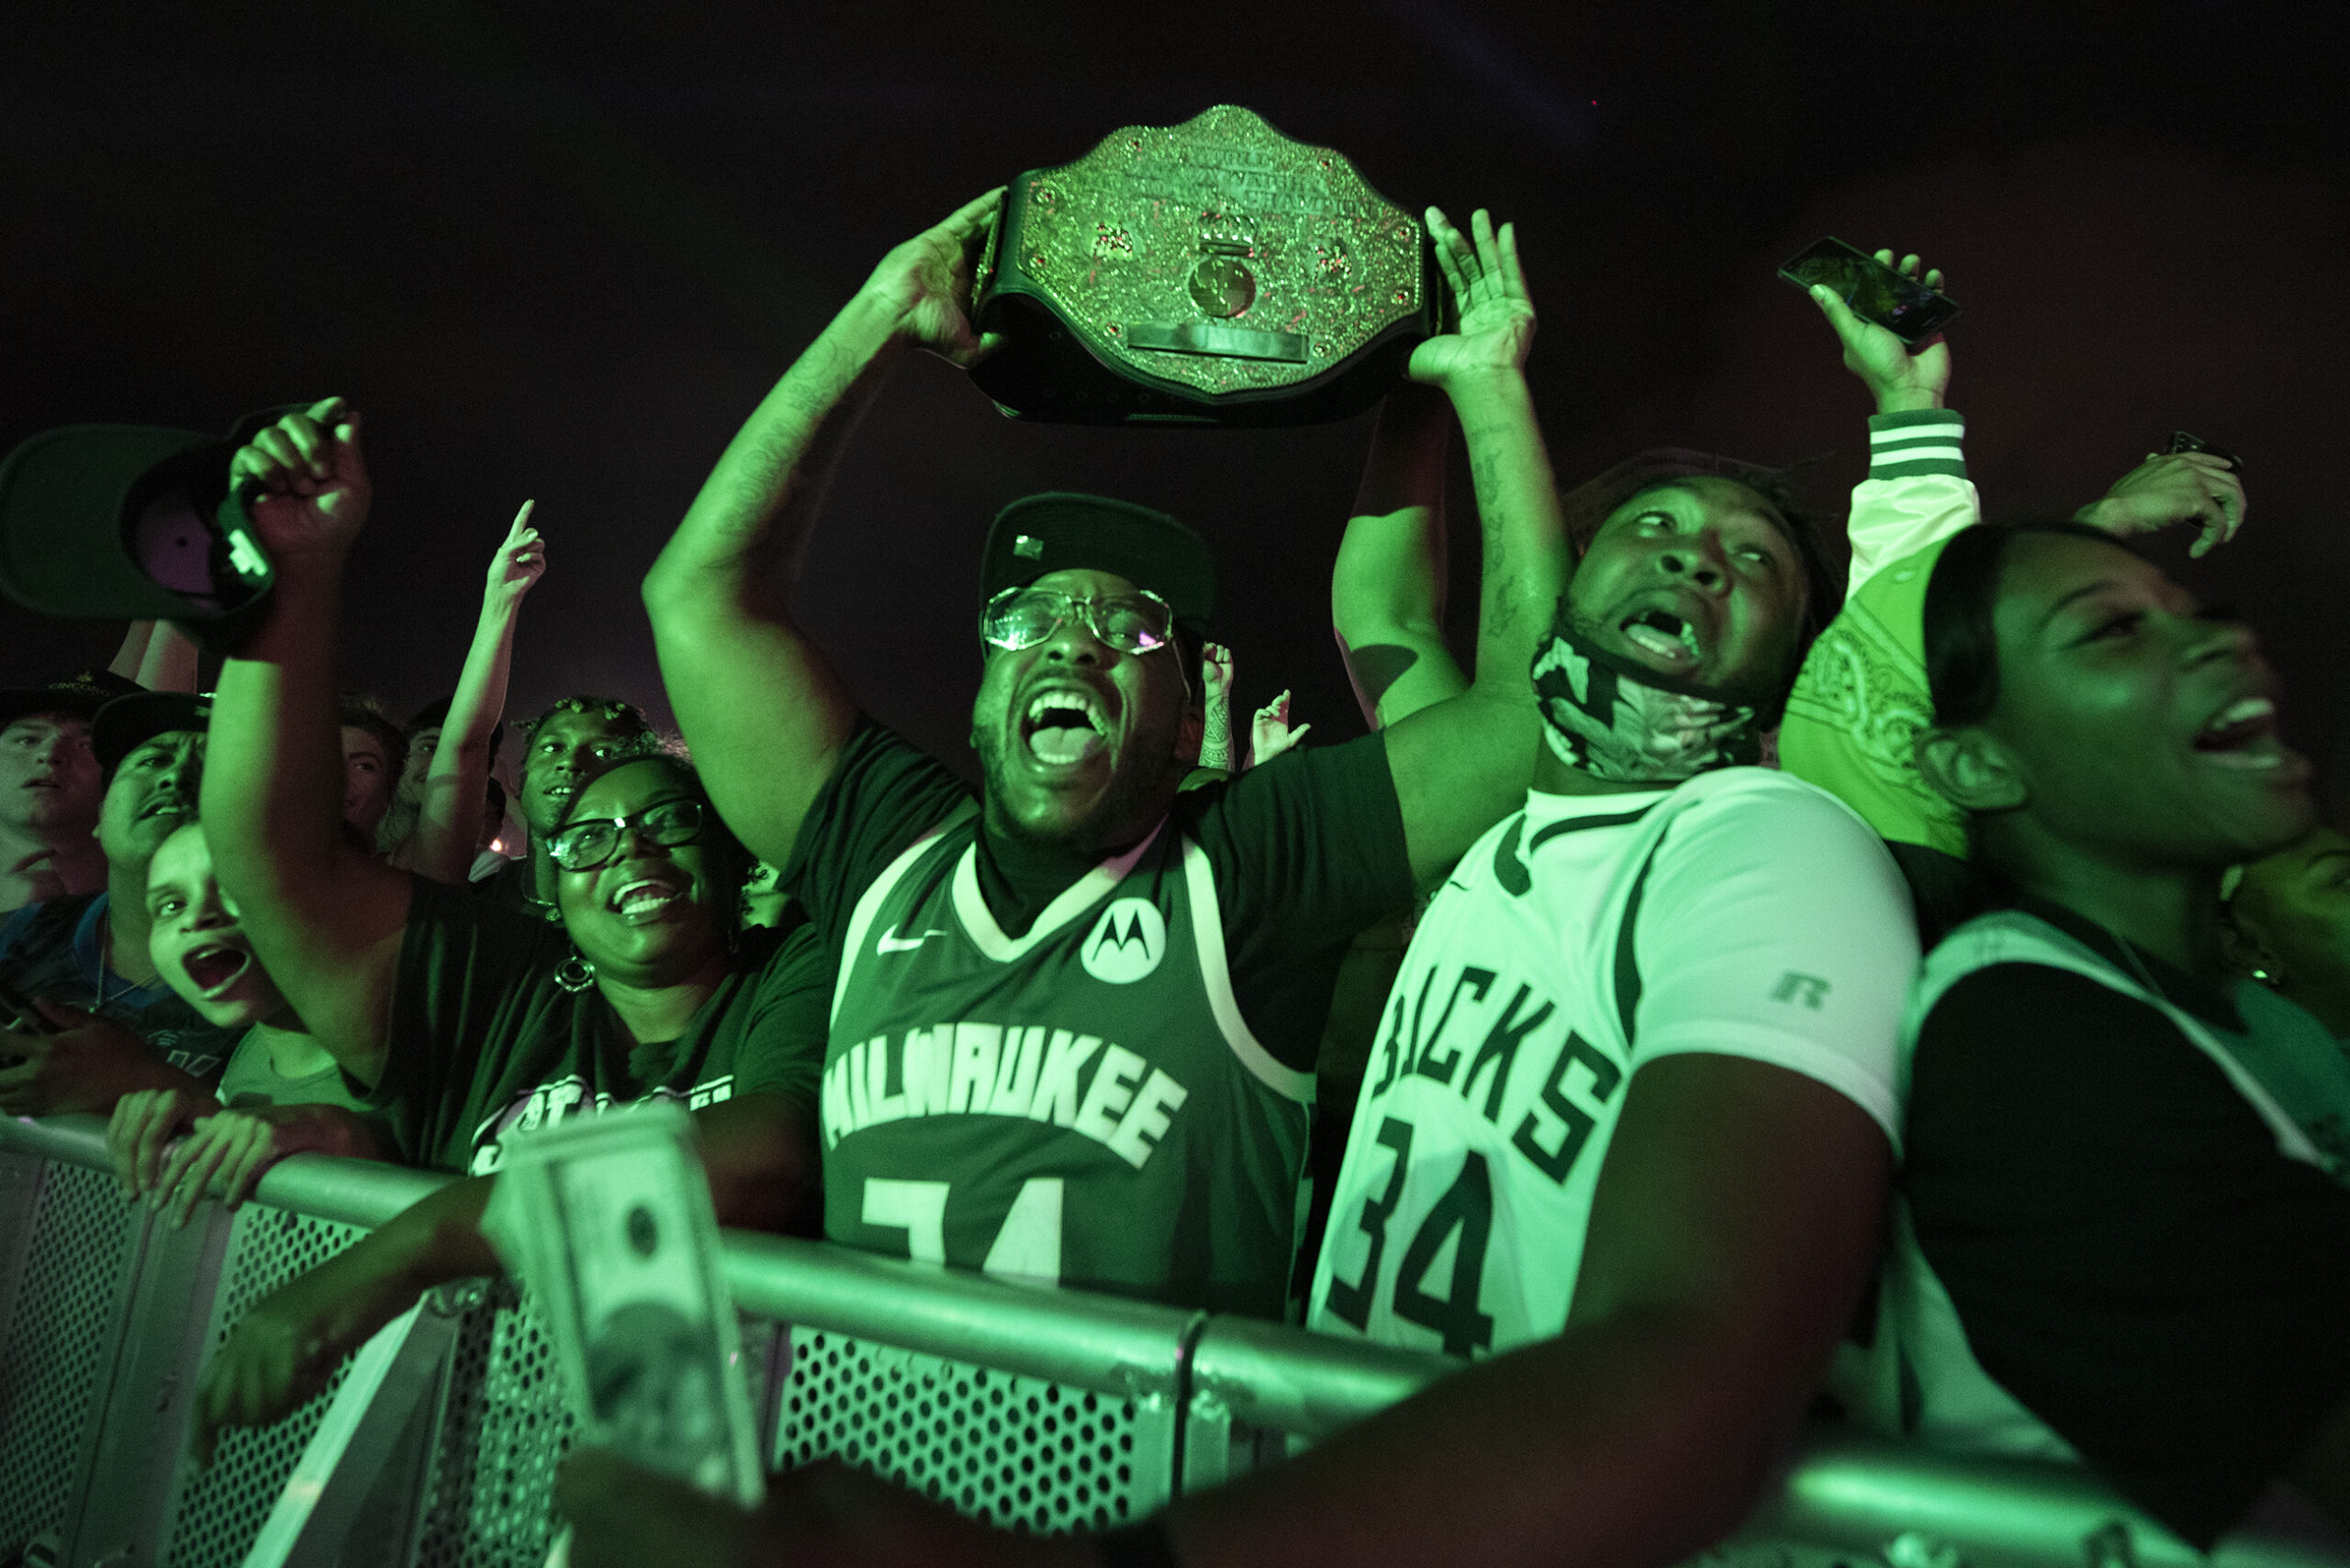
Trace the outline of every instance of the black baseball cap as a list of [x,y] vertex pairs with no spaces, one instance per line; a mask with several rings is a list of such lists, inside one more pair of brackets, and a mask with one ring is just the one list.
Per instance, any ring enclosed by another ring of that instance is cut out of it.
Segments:
[[207,732],[212,695],[156,691],[140,691],[112,700],[97,711],[92,726],[93,750],[104,774],[110,778],[117,767],[137,747],[158,735],[177,731]]
[[244,502],[229,486],[229,460],[247,437],[285,410],[274,409],[246,417],[226,439],[186,430],[128,425],[78,425],[36,433],[0,460],[0,591],[37,612],[66,618],[165,620],[215,652],[234,647],[258,620],[274,573],[250,530]]
[[1051,572],[1078,568],[1109,571],[1163,598],[1173,610],[1177,625],[1196,637],[1203,637],[1213,620],[1215,594],[1214,557],[1203,539],[1169,515],[1133,503],[1079,493],[1053,492],[1026,497],[1005,507],[993,521],[983,552],[979,597],[981,607],[1005,588],[1023,587]]
[[104,669],[88,669],[45,686],[0,689],[0,728],[35,713],[55,713],[88,721],[109,700],[143,690],[138,683]]

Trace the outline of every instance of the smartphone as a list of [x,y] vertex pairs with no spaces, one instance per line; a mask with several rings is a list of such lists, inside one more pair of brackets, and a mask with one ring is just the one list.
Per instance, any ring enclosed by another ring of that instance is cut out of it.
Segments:
[[2163,450],[2165,454],[2188,453],[2202,453],[2222,459],[2233,473],[2243,473],[2243,462],[2232,453],[2184,431],[2174,431]]
[[1906,344],[1913,347],[1938,331],[1957,314],[1957,306],[1946,296],[1902,274],[1841,240],[1826,237],[1803,251],[1779,269],[1779,276],[1805,291],[1818,284],[1833,290],[1855,314],[1888,329]]

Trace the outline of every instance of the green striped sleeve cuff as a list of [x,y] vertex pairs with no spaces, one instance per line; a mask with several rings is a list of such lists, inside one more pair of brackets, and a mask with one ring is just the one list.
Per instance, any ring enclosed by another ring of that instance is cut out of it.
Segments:
[[1897,479],[1924,476],[1940,476],[1964,479],[1966,476],[1962,447],[1964,424],[1963,415],[1946,409],[1879,414],[1870,419],[1871,444],[1870,480]]

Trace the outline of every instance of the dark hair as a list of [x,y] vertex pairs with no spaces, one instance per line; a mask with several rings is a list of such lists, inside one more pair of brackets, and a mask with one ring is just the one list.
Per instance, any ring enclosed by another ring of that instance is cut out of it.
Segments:
[[1922,606],[1922,647],[1935,724],[1945,727],[1980,723],[1995,709],[2000,689],[1995,616],[2003,568],[2013,540],[2025,534],[2082,537],[2125,548],[2109,533],[2069,520],[2032,521],[2004,526],[1975,524],[1952,536],[1934,565]]
[[526,746],[543,724],[565,713],[590,714],[618,726],[625,736],[640,736],[657,741],[657,736],[645,714],[634,705],[624,700],[590,695],[572,695],[557,700],[520,727]]
[[717,811],[697,769],[685,758],[668,751],[655,749],[606,759],[586,772],[553,832],[558,832],[570,823],[591,788],[604,777],[621,768],[650,762],[667,767],[705,808],[705,826],[700,843],[718,851],[728,870],[716,888],[727,910],[733,910],[755,857],[742,844]]
[[408,734],[386,714],[379,703],[372,697],[357,693],[343,693],[338,700],[338,717],[341,727],[364,729],[383,745],[389,772],[397,776],[404,766],[408,746]]

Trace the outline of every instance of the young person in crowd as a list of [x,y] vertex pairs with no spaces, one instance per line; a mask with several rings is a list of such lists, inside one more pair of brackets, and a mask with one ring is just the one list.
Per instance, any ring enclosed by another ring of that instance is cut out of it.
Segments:
[[381,824],[391,809],[407,757],[407,736],[373,698],[346,693],[338,700],[343,773],[342,818],[363,843],[375,844]]
[[1286,1304],[1315,1057],[1337,965],[1355,930],[1408,902],[1415,879],[1439,875],[1523,790],[1536,722],[1521,672],[1562,571],[1549,470],[1520,370],[1532,324],[1511,244],[1479,213],[1472,241],[1432,213],[1461,325],[1416,350],[1410,374],[1448,392],[1468,431],[1490,561],[1474,683],[1404,727],[1188,791],[1203,718],[1192,674],[1213,605],[1214,568],[1204,543],[1171,519],[1125,501],[1035,496],[1006,507],[988,538],[979,594],[984,662],[971,722],[985,779],[977,796],[943,766],[866,719],[793,616],[789,598],[826,467],[858,413],[907,349],[926,348],[964,364],[984,351],[967,317],[970,269],[996,197],[988,196],[890,253],[739,432],[644,583],[666,687],[721,809],[805,905],[842,969],[822,1098],[827,1236],[858,1248],[1206,1307],[1281,1316]]
[[94,835],[102,797],[101,775],[90,740],[90,722],[106,700],[138,690],[134,683],[106,672],[87,670],[48,686],[0,691],[0,913],[70,894],[95,894],[106,884],[106,860]]
[[125,1196],[170,1213],[174,1228],[184,1224],[200,1198],[214,1195],[231,1209],[250,1196],[268,1165],[290,1153],[308,1151],[362,1158],[381,1158],[389,1148],[350,1091],[337,1061],[306,1029],[261,965],[218,887],[203,828],[192,821],[166,837],[151,860],[147,895],[151,955],[163,980],[210,1023],[241,1034],[212,1093],[179,1088],[142,1088],[118,1101],[108,1126],[108,1148]]
[[134,621],[108,669],[83,671],[46,686],[0,691],[0,914],[66,895],[95,893],[106,884],[106,861],[94,836],[102,785],[89,737],[96,710],[111,699],[147,690],[194,692],[197,673],[195,644],[166,624]]
[[429,743],[413,724],[408,766],[403,777],[408,828],[391,857],[393,865],[446,882],[470,881],[487,836],[482,821],[483,802],[503,733],[501,721],[511,663],[513,637],[522,600],[546,570],[545,543],[529,521],[535,502],[525,501],[491,561],[477,625],[453,697],[427,714],[433,720]]
[[95,835],[108,868],[104,890],[27,905],[0,923],[0,977],[42,1014],[0,1033],[0,1110],[11,1114],[44,1114],[70,1111],[109,1112],[121,1094],[148,1086],[207,1091],[234,1044],[237,1033],[208,1022],[164,982],[150,954],[151,924],[145,900],[150,860],[163,839],[194,816],[205,755],[208,700],[180,693],[138,692],[108,701],[92,720],[92,745],[105,786]]
[[2081,1459],[2201,1550],[2284,1480],[2346,1525],[2350,1518],[2350,1159],[2326,1125],[2350,1100],[2350,1065],[2323,1025],[2277,991],[2236,980],[2225,955],[2218,886],[2229,865],[2276,856],[2311,829],[2308,766],[2277,738],[2276,683],[2249,632],[2094,528],[2070,523],[1964,531],[1940,551],[1921,611],[1934,721],[1917,744],[1919,772],[1964,821],[1977,864],[1998,881],[2001,910],[1962,925],[1930,957],[1913,994],[1905,1035],[1910,1091],[1900,1238],[1890,1270],[1899,1426],[1944,1449]]
[[529,852],[481,880],[478,889],[497,902],[552,923],[560,919],[556,897],[561,870],[543,847],[546,836],[566,815],[584,778],[616,758],[658,752],[661,741],[639,708],[618,699],[576,695],[558,700],[524,726],[519,811],[531,839]]
[[[450,710],[451,700],[444,697],[425,705],[408,721],[408,750],[393,805],[377,832],[377,847],[390,864],[401,869],[415,869],[411,862],[419,852],[417,834],[428,782]],[[504,787],[492,771],[482,781],[483,817],[476,829],[476,849],[463,880],[481,880],[504,868],[511,857],[488,855],[488,847],[502,831],[508,797]],[[504,739],[503,722],[492,726],[486,750],[487,763],[494,767]]]
[[813,1108],[831,977],[812,933],[738,934],[739,892],[750,858],[718,818],[689,766],[667,755],[614,757],[569,787],[566,812],[541,842],[557,870],[558,925],[514,913],[467,890],[397,871],[344,839],[330,792],[333,667],[342,565],[364,519],[370,491],[352,419],[332,399],[265,428],[236,456],[234,473],[258,486],[252,524],[278,571],[268,618],[224,666],[214,718],[218,761],[206,781],[207,826],[222,885],[253,948],[291,1005],[385,1119],[404,1159],[474,1172],[255,1305],[213,1360],[199,1397],[197,1444],[207,1450],[222,1426],[274,1420],[314,1392],[347,1353],[437,1280],[496,1271],[476,1227],[508,1130],[660,1096],[694,1109],[719,1215],[730,1225],[781,1225],[814,1172]]
[[2288,997],[2316,1017],[2337,1038],[2350,1043],[2350,835],[2322,824],[2294,844],[2232,873],[2221,937],[2239,973]]
[[[738,1515],[737,1560],[786,1562],[856,1540],[865,1561],[1134,1562],[1676,1562],[1735,1527],[1767,1481],[1871,1275],[1898,1117],[1893,1056],[1901,999],[1917,955],[1898,872],[1867,824],[1823,791],[1750,763],[1837,590],[1810,527],[1767,475],[1672,464],[1618,471],[1531,667],[1544,723],[1530,794],[1461,858],[1421,923],[1390,999],[1315,1282],[1312,1322],[1325,1330],[1442,1351],[1479,1364],[1276,1467],[1093,1542],[1008,1543],[863,1477],[825,1470],[781,1485],[755,1525]],[[640,1543],[619,1515],[655,1520],[678,1496],[660,1485],[615,1492],[610,1462],[581,1455],[565,1484],[565,1504],[615,1562]],[[1374,706],[1441,649],[1421,613],[1351,614],[1359,680]],[[1411,455],[1358,510],[1422,531],[1441,498],[1441,431],[1391,449]],[[1433,694],[1453,683],[1431,666],[1419,680]]]

